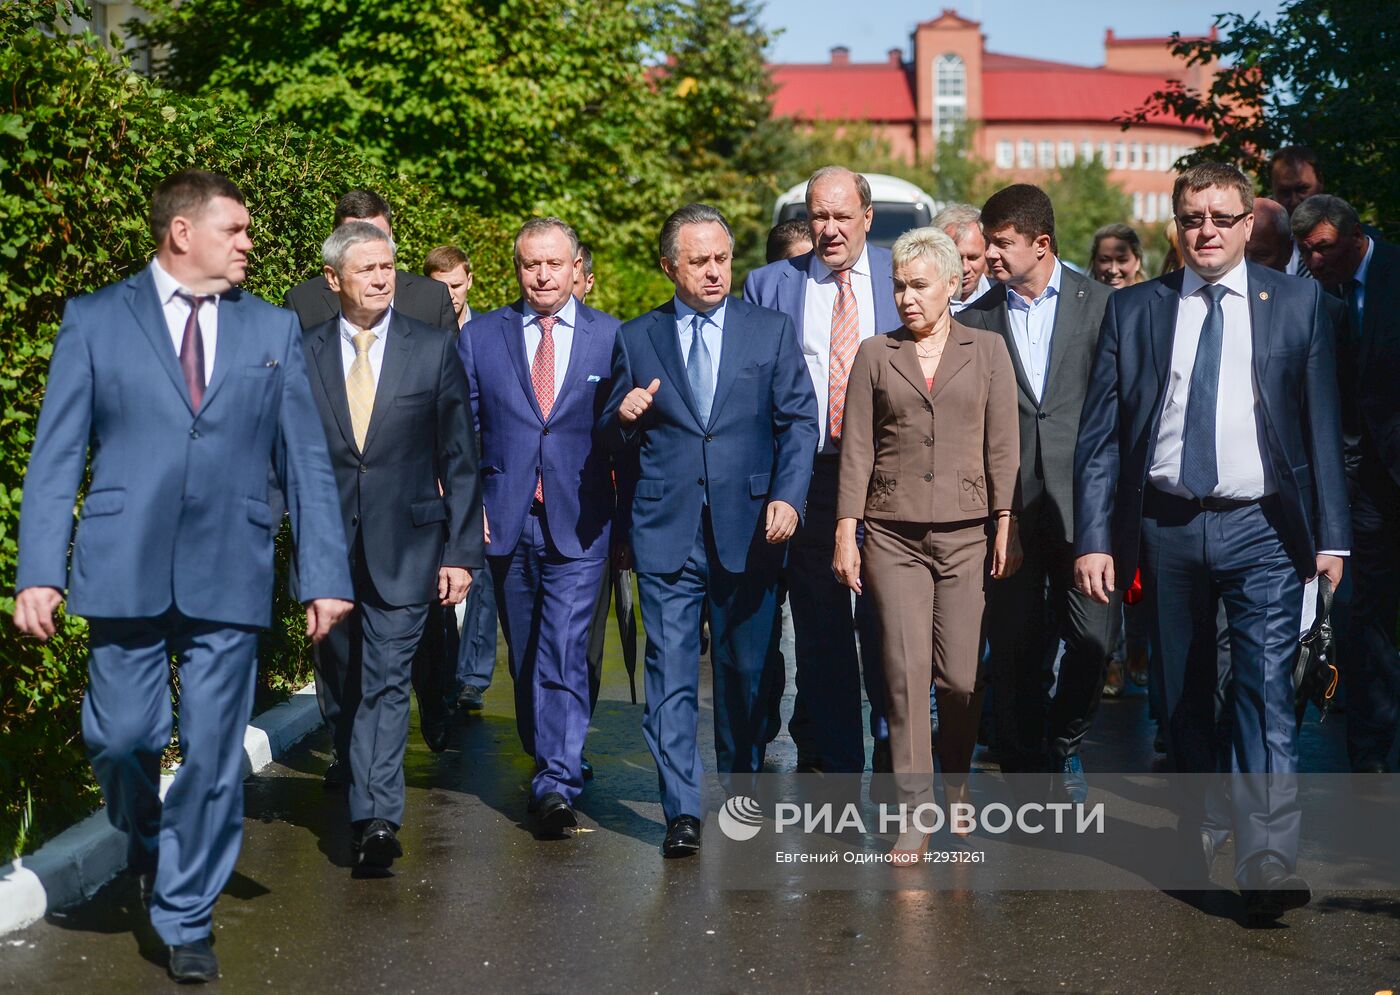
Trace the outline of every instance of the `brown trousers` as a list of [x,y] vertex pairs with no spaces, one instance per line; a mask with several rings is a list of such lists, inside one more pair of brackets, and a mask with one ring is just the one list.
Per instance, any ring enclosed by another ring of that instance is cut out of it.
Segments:
[[888,689],[887,711],[893,767],[900,802],[916,806],[933,801],[933,764],[928,691],[935,686],[940,729],[938,750],[945,778],[962,779],[968,771],[975,746],[981,696],[978,672],[987,571],[988,536],[984,522],[932,524],[865,520],[864,571],[884,635],[883,667]]

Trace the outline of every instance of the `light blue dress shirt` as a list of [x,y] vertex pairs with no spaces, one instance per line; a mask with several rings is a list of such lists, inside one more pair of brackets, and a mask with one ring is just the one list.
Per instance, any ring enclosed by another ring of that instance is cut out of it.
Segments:
[[[702,332],[704,344],[711,360],[712,380],[711,387],[712,395],[717,386],[720,366],[726,303],[722,302],[704,317]],[[674,302],[678,338],[683,366],[688,356],[695,322],[698,313],[676,297]]]
[[1009,287],[1007,291],[1008,319],[1013,341],[1037,402],[1041,401],[1047,373],[1063,268],[1057,259],[1047,286],[1034,300],[1028,301]]

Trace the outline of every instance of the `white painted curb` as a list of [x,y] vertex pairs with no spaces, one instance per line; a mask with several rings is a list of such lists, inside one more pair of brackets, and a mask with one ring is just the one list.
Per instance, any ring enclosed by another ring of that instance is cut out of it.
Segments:
[[[39,848],[37,852],[0,866],[0,935],[26,927],[49,913],[91,897],[126,866],[126,838],[109,823],[105,809],[100,809]],[[244,733],[245,775],[261,771],[320,725],[321,720],[312,683],[299,690],[292,698],[253,718]],[[161,796],[169,786],[171,775],[162,776]]]

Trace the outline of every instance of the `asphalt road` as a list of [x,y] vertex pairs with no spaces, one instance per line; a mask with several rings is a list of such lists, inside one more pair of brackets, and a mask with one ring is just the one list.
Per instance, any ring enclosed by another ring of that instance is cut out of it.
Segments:
[[[652,761],[640,736],[641,705],[631,706],[616,646],[610,646],[609,670],[587,750],[598,771],[580,802],[582,832],[566,840],[536,840],[524,816],[530,769],[515,736],[508,674],[501,663],[483,714],[462,718],[447,753],[432,755],[413,729],[407,759],[406,854],[387,878],[362,878],[352,874],[344,798],[321,787],[329,741],[319,735],[248,783],[243,857],[215,912],[216,946],[226,991],[359,992],[1019,991],[1024,992],[1377,992],[1400,985],[1400,893],[1326,893],[1273,928],[1246,928],[1237,897],[1224,889],[1198,901],[1154,891],[971,892],[919,890],[793,891],[715,887],[712,849],[689,861],[662,861],[658,848],[664,830]],[[0,990],[115,994],[165,990],[164,951],[141,913],[134,882],[123,876],[89,902],[0,940]],[[1145,695],[1105,703],[1084,755],[1087,769],[1149,770],[1153,758]],[[1339,723],[1305,731],[1305,767],[1325,770],[1340,757]],[[791,769],[795,749],[784,733],[769,753],[773,769]]]

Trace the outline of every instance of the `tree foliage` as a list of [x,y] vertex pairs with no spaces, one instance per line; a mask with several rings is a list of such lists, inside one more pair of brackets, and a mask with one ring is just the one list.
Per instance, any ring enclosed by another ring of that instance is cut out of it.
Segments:
[[1400,11],[1392,0],[1366,4],[1354,0],[1291,0],[1271,21],[1262,15],[1220,14],[1215,18],[1219,38],[1187,41],[1174,34],[1172,51],[1192,65],[1218,60],[1223,66],[1208,91],[1198,92],[1176,82],[1156,93],[1128,121],[1139,122],[1161,110],[1207,126],[1215,140],[1194,150],[1181,165],[1212,159],[1236,162],[1259,177],[1262,189],[1268,189],[1267,158],[1273,150],[1295,143],[1314,148],[1324,166],[1327,188],[1391,231],[1400,230],[1400,57]]

